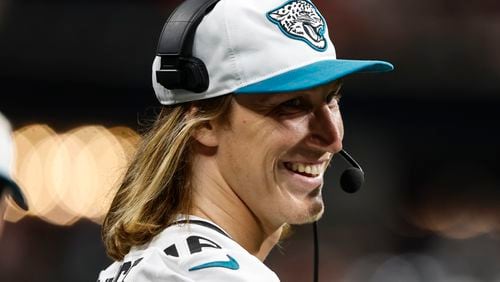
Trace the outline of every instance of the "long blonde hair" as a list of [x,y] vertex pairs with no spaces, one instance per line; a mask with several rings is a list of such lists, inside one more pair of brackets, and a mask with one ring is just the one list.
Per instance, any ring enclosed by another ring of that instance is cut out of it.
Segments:
[[108,256],[120,261],[129,251],[131,247],[141,245],[149,241],[173,221],[178,214],[189,214],[192,200],[192,190],[190,186],[191,169],[190,162],[192,155],[193,131],[205,123],[212,120],[226,120],[230,107],[232,94],[220,97],[172,106],[164,107],[151,128],[144,136],[129,166],[122,182],[118,189],[103,223],[102,232],[102,237]]

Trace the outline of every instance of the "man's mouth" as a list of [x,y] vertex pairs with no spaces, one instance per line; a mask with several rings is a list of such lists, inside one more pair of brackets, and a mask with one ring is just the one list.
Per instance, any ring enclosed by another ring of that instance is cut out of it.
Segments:
[[322,162],[317,164],[299,163],[295,162],[285,162],[284,165],[287,169],[295,173],[308,177],[316,177],[320,175],[324,172],[326,164],[326,162]]

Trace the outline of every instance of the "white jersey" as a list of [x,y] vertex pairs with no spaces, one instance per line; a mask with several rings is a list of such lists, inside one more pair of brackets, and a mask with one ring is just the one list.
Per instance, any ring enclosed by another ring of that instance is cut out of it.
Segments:
[[98,282],[117,282],[128,281],[133,282],[170,281],[174,282],[211,281],[215,282],[228,281],[234,282],[253,281],[274,282],[279,280],[276,274],[232,239],[226,232],[212,222],[191,215],[189,222],[181,220],[168,227],[159,234],[150,242],[142,246],[132,248],[122,261],[113,263],[105,270],[100,272]]

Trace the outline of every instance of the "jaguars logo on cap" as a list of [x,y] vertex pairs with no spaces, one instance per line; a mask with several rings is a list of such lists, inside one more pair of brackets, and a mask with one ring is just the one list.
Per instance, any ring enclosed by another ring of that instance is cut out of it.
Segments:
[[311,2],[304,0],[292,0],[277,8],[267,13],[268,19],[279,27],[282,32],[289,37],[294,39],[303,41],[317,51],[324,51],[327,47],[327,42],[324,36],[326,29],[326,24],[324,19],[315,6]]

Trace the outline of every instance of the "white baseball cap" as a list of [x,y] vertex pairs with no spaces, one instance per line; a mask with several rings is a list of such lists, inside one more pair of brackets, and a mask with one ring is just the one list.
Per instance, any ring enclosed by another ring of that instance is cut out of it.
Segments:
[[290,92],[308,89],[331,82],[348,75],[360,72],[381,72],[393,70],[393,66],[389,62],[370,60],[351,60],[337,59],[335,48],[329,37],[329,32],[325,19],[310,0],[220,0],[214,8],[203,18],[196,31],[193,44],[192,55],[202,60],[207,67],[209,78],[209,87],[204,93],[196,93],[180,89],[169,90],[157,82],[156,71],[160,69],[160,56],[154,59],[152,70],[153,87],[156,95],[161,104],[168,105],[214,97],[232,93],[238,94]]
[[12,178],[11,173],[11,169],[12,163],[14,156],[14,146],[12,138],[12,133],[10,124],[6,118],[0,113],[0,197],[3,189],[7,188],[7,190],[18,206],[26,210],[28,209],[25,199],[20,188]]

